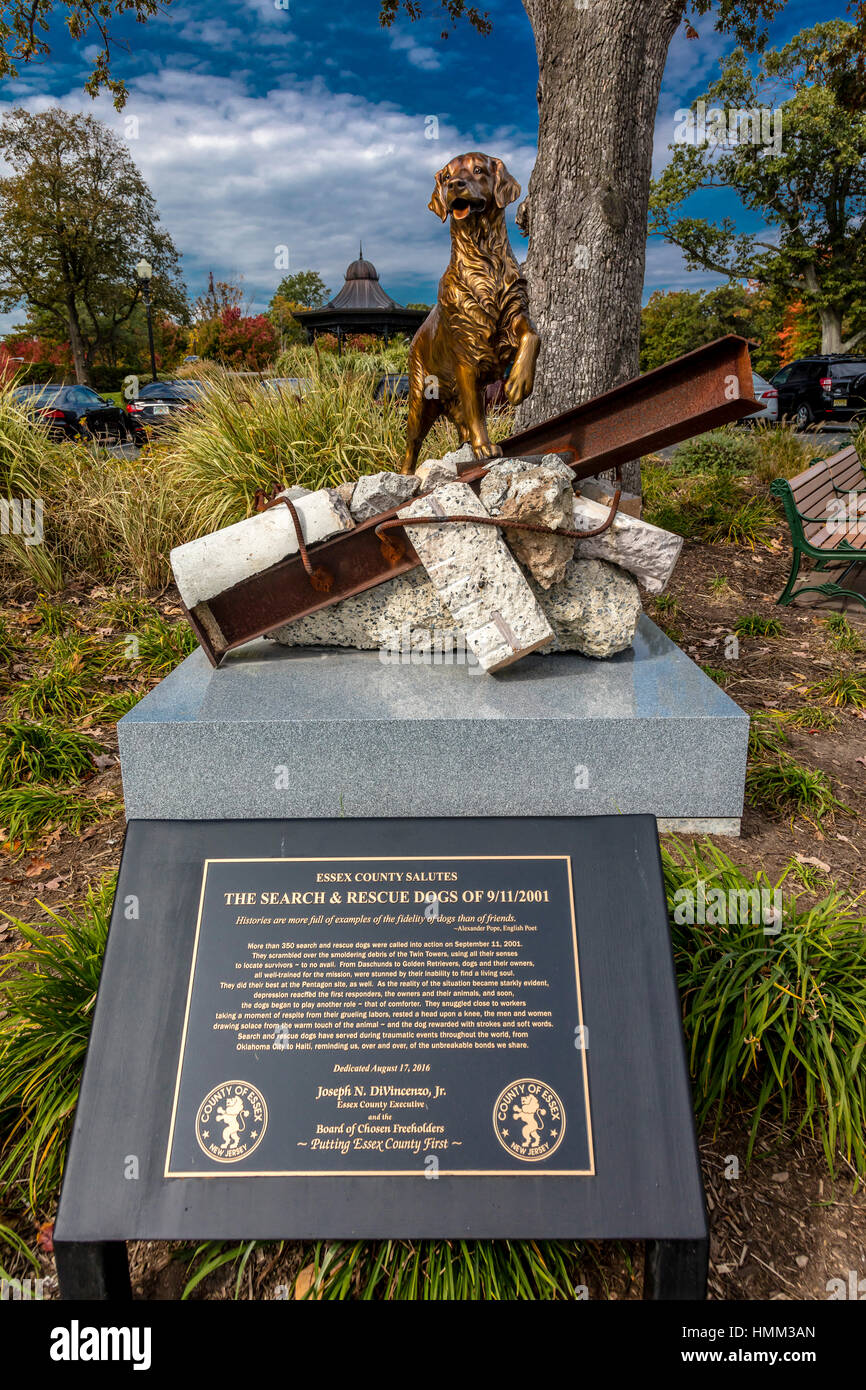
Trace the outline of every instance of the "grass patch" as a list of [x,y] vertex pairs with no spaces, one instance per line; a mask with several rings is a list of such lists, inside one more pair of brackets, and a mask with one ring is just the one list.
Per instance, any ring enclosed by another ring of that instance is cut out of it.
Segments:
[[[766,935],[763,924],[726,919],[722,925],[690,925],[682,920],[680,889],[695,896],[698,883],[721,891],[727,904],[754,889],[782,892],[785,875],[774,886],[761,874],[751,879],[710,841],[689,845],[674,839],[663,845],[662,855],[685,1031],[699,1125],[714,1114],[719,1127],[727,1101],[737,1101],[752,1112],[748,1159],[769,1109],[802,1130],[819,1133],[831,1172],[840,1149],[861,1175],[866,1173],[866,1068],[861,1064],[866,1040],[866,918],[836,890],[811,907],[801,911],[798,896],[783,898],[780,931]],[[735,918],[753,915],[737,910]]]
[[94,758],[99,749],[96,743],[88,734],[62,729],[50,724],[0,720],[0,782],[8,785],[29,781],[39,782],[76,781],[94,769]]
[[77,626],[71,609],[65,605],[53,602],[44,595],[40,595],[34,605],[34,612],[39,618],[37,629],[38,633],[55,637],[62,636],[69,629]]
[[0,572],[7,571],[14,580],[22,581],[30,587],[45,593],[59,593],[65,586],[63,566],[60,558],[48,544],[28,545],[19,536],[0,536]]
[[147,622],[154,613],[154,606],[146,600],[133,598],[122,595],[115,595],[101,603],[99,609],[100,615],[105,617],[111,626],[126,631],[130,631]]
[[768,499],[752,497],[737,505],[722,506],[706,526],[705,539],[711,542],[721,541],[738,545],[747,545],[753,548],[757,545],[765,545],[771,537],[772,528],[777,524],[777,516],[773,505]]
[[677,599],[674,595],[668,593],[657,596],[654,600],[654,606],[657,612],[673,617],[680,613],[680,605]]
[[734,632],[740,636],[753,637],[757,636],[766,637],[778,637],[783,635],[784,627],[778,619],[765,617],[758,614],[752,614],[741,617],[734,626]]
[[723,687],[733,679],[734,675],[733,671],[728,668],[721,668],[706,664],[702,664],[700,668],[709,678],[717,684]]
[[720,597],[727,597],[732,591],[732,587],[726,575],[718,574],[713,576],[710,582],[710,593],[715,596]]
[[449,1240],[412,1242],[392,1240],[377,1242],[318,1242],[313,1249],[311,1262],[299,1273],[295,1295],[315,1300],[462,1301],[512,1301],[575,1300],[580,1282],[581,1247],[571,1242],[514,1240],[492,1241]]
[[844,614],[840,613],[834,613],[825,619],[828,640],[837,650],[848,653],[858,653],[864,649],[864,645],[859,634]]
[[669,467],[653,463],[646,463],[642,476],[644,491],[644,516],[648,522],[681,535],[687,539],[751,545],[766,544],[779,518],[770,499],[749,495],[747,476],[740,477],[729,471],[691,473],[677,468],[676,457]]
[[111,797],[90,798],[73,789],[60,789],[43,785],[26,783],[20,787],[0,789],[0,827],[6,832],[9,842],[23,851],[29,848],[50,829],[61,826],[74,834],[80,834],[85,826],[111,815],[122,803]]
[[795,710],[774,710],[769,712],[772,716],[795,728],[809,731],[826,730],[832,730],[838,726],[838,717],[835,713],[820,706],[807,705]]
[[787,737],[779,726],[779,722],[764,714],[754,714],[750,719],[748,750],[750,757],[757,758],[766,754],[779,751],[784,743],[787,743]]
[[16,716],[25,714],[35,721],[41,722],[56,719],[75,719],[84,712],[88,699],[88,679],[79,659],[73,658],[61,662],[44,672],[34,674],[18,683],[11,701],[13,711]]
[[6,621],[0,615],[0,667],[9,666],[19,649],[18,644],[12,634]]
[[186,623],[170,623],[158,614],[153,614],[145,624],[139,627],[130,640],[134,654],[131,663],[136,673],[143,671],[150,675],[165,675],[196,649],[198,645],[195,635]]
[[116,721],[120,719],[142,699],[145,693],[141,690],[126,690],[107,697],[97,706],[95,713],[102,718],[106,718]]
[[5,1013],[0,1056],[0,1191],[6,1207],[20,1203],[25,1193],[28,1218],[36,1222],[53,1208],[59,1188],[88,1039],[114,891],[113,877],[88,893],[82,909],[60,918],[46,909],[48,934],[3,913],[25,940],[25,947],[6,954],[0,967],[0,1007]]
[[809,693],[821,696],[837,707],[866,708],[866,677],[849,672],[840,671],[832,674],[809,688]]
[[807,768],[783,751],[772,757],[760,757],[748,765],[746,776],[746,798],[749,804],[775,818],[801,815],[819,827],[823,825],[824,818],[838,810],[850,812],[849,808],[836,798],[827,774],[819,769]]

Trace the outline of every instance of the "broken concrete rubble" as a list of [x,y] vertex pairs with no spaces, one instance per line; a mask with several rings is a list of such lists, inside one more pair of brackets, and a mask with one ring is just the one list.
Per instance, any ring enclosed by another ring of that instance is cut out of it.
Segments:
[[486,509],[468,484],[457,482],[442,485],[429,495],[416,499],[402,510],[406,531],[442,603],[465,633],[467,643],[485,670],[496,671],[552,640],[554,634],[521,570],[497,528],[484,525],[455,524],[411,526],[411,518],[459,515],[488,516]]
[[[492,465],[480,483],[480,498],[491,515],[558,529],[572,529],[573,473],[556,455],[549,455],[540,462],[507,459]],[[505,530],[506,539],[517,558],[528,568],[536,581],[545,589],[563,581],[574,550],[574,538],[516,530]]]

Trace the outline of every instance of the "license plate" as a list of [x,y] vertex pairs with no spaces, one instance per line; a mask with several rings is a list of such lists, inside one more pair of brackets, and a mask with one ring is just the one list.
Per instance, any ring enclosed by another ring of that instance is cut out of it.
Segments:
[[166,405],[157,405],[152,406],[152,410],[155,415],[169,415],[169,407]]
[[837,397],[833,397],[833,405],[836,407],[847,407],[848,403],[847,398]]

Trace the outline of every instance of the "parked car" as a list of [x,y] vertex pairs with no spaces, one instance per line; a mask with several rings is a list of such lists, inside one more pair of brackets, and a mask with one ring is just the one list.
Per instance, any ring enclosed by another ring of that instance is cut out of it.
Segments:
[[147,432],[164,428],[174,416],[193,409],[203,393],[203,384],[195,379],[178,379],[165,382],[149,383],[141,387],[137,397],[126,404],[126,411],[136,442],[141,443],[147,438]]
[[82,385],[30,384],[14,388],[13,395],[28,411],[46,423],[52,436],[59,439],[71,439],[82,436],[89,437],[101,443],[127,443],[134,435],[134,431],[122,409],[90,388]]
[[389,401],[404,402],[408,400],[409,394],[409,374],[397,374],[386,374],[378,382],[374,391],[374,401],[379,402]]
[[866,413],[866,354],[823,354],[798,359],[773,375],[772,384],[778,392],[778,417],[789,419],[801,430],[813,423],[846,422]]
[[774,423],[778,422],[778,393],[772,383],[753,371],[753,397],[761,403],[762,408],[743,418],[742,424],[751,424],[762,420]]

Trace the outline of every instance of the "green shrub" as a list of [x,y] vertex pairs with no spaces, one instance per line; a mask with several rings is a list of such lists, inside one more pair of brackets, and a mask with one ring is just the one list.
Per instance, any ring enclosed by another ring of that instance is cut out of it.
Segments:
[[743,502],[726,505],[722,504],[712,509],[703,532],[704,538],[711,542],[722,541],[734,544],[747,545],[753,548],[757,545],[765,545],[771,538],[772,531],[777,522],[775,511],[771,502],[763,498],[752,497]]
[[780,923],[741,923],[729,919],[753,914],[738,909],[719,925],[692,924],[677,920],[679,889],[696,896],[701,881],[705,894],[721,889],[724,902],[740,904],[751,890],[782,891],[787,871],[775,885],[759,873],[753,880],[708,840],[692,846],[672,839],[661,850],[672,925],[671,930],[699,1125],[714,1113],[719,1126],[729,1100],[751,1111],[750,1157],[764,1118],[792,1120],[797,1131],[819,1132],[832,1172],[839,1148],[860,1174],[866,1174],[866,1066],[862,1065],[866,1036],[866,921],[858,906],[835,891],[810,908],[801,908],[799,896],[783,897]]
[[170,623],[156,612],[146,622],[140,625],[133,636],[136,644],[136,654],[132,662],[131,669],[134,674],[165,675],[195,650],[199,644],[192,630],[185,622]]
[[37,672],[16,685],[11,703],[14,714],[18,717],[24,714],[37,721],[50,721],[56,719],[75,719],[83,713],[87,704],[90,680],[80,661],[75,657],[59,662],[44,672]]
[[750,720],[748,750],[750,757],[755,758],[770,752],[778,752],[787,739],[777,720],[766,714],[756,714],[751,716]]
[[713,431],[679,445],[675,451],[672,460],[678,471],[694,473],[726,471],[751,471],[754,467],[757,456],[756,444],[750,434],[729,427]]
[[721,668],[706,664],[702,664],[701,669],[708,678],[723,687],[733,679],[735,673],[729,668]]
[[838,717],[833,711],[817,706],[806,705],[794,710],[775,710],[770,712],[776,718],[796,728],[804,729],[809,731],[834,729],[838,723]]
[[39,620],[37,631],[41,634],[53,636],[62,636],[68,629],[76,626],[75,616],[72,610],[66,605],[50,601],[45,595],[39,595],[33,609]]

